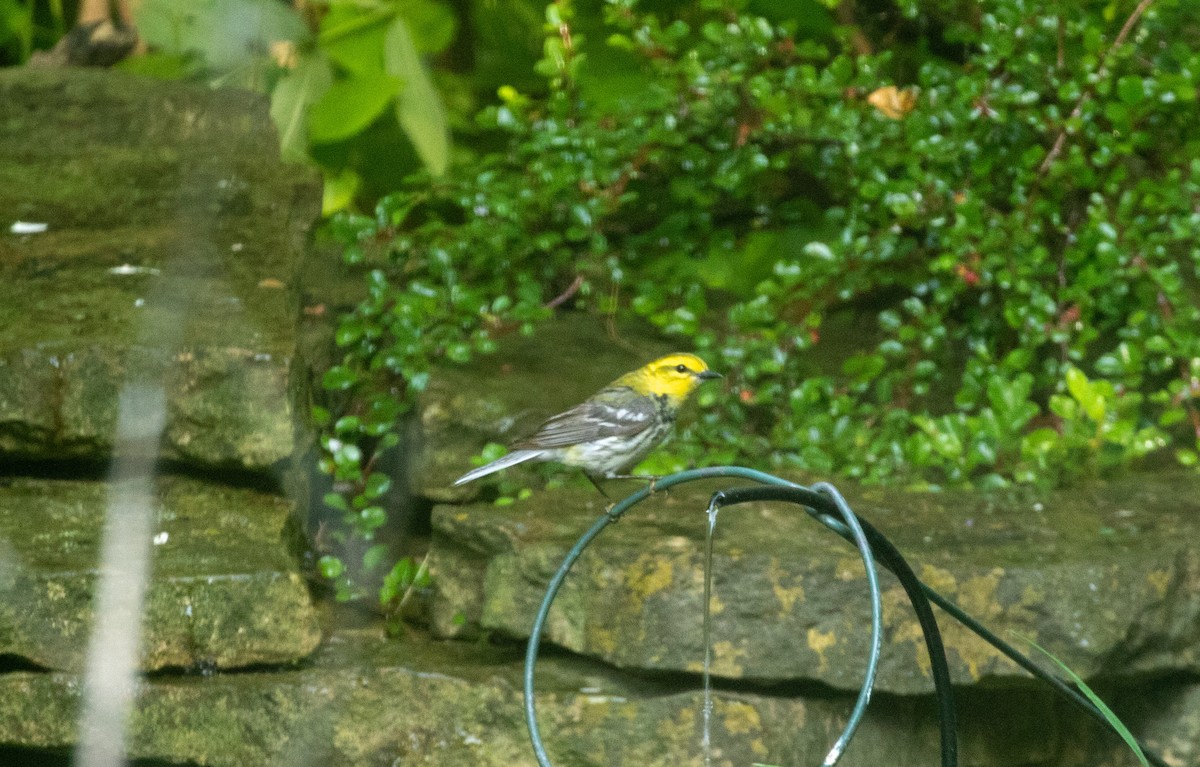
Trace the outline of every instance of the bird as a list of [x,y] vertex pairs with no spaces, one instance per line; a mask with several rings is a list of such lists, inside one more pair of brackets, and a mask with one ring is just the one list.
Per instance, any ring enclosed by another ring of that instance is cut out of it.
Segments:
[[653,479],[624,474],[670,436],[678,411],[701,383],[722,377],[695,354],[674,353],[659,358],[618,378],[580,404],[549,418],[530,436],[515,442],[507,455],[463,474],[453,484],[459,486],[520,463],[550,461],[582,469],[591,482],[603,493],[596,479]]

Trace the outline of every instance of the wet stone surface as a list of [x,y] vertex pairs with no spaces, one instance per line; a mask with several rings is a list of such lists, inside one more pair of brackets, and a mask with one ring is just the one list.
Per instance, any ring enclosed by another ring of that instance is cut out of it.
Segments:
[[[6,214],[0,230],[0,454],[22,459],[107,458],[111,452],[120,387],[136,377],[166,385],[168,411],[163,457],[201,465],[265,472],[292,454],[295,432],[287,382],[295,343],[295,303],[290,284],[309,226],[317,218],[320,195],[312,172],[279,162],[265,101],[250,94],[163,83],[107,72],[14,69],[0,72],[0,209]],[[46,224],[43,234],[14,234],[9,227],[18,220]]]
[[[1085,677],[1200,672],[1200,477],[1177,475],[1106,484],[1041,498],[906,494],[880,491],[848,497],[853,508],[892,538],[922,579],[1001,636],[1019,644],[1009,631],[1031,637]],[[845,691],[858,688],[865,660],[870,626],[865,575],[856,551],[794,507],[777,504],[750,504],[721,511],[715,540],[712,613],[713,672],[728,679],[819,681]],[[552,608],[543,640],[623,667],[696,672],[702,665],[703,528],[709,490],[674,489],[636,508],[602,532],[572,569]],[[483,630],[525,638],[547,584],[569,548],[605,508],[600,495],[582,489],[543,492],[508,508],[482,504],[435,508],[433,626],[442,635],[463,637]],[[897,581],[884,574],[885,639],[878,688],[896,694],[926,693],[933,689],[920,630]],[[1017,667],[945,615],[940,619],[954,680],[962,684],[1024,676]]]
[[[129,738],[131,757],[225,767],[248,765],[369,765],[412,764],[495,767],[535,765],[523,718],[519,650],[467,643],[385,639],[378,628],[336,631],[309,664],[294,670],[148,679],[141,684]],[[686,680],[656,681],[624,674],[598,663],[550,656],[538,664],[537,709],[543,740],[554,764],[573,767],[638,765],[644,767],[702,765],[702,694]],[[790,695],[748,690],[714,695],[712,766],[739,767],[757,762],[794,765],[819,763],[844,725],[850,702],[847,697]],[[1044,693],[1002,691],[965,695],[961,702],[963,763],[985,767],[1018,764],[1050,764],[1062,746],[1063,714]],[[47,749],[71,746],[81,696],[79,679],[71,675],[18,672],[0,676],[0,742]],[[895,699],[874,704],[841,764],[851,766],[937,763],[937,732],[930,701]],[[993,725],[999,716],[1010,724],[1002,729]]]
[[[250,490],[222,487],[182,478],[161,477],[156,486],[157,505],[152,556],[153,579],[149,585],[144,612],[141,669],[148,671],[165,668],[234,668],[267,663],[289,663],[304,658],[316,648],[321,636],[308,590],[298,571],[296,553],[298,541],[291,504],[280,497]],[[0,654],[50,669],[79,670],[83,666],[93,615],[93,595],[99,573],[97,557],[110,487],[101,482],[27,479],[0,479]]]

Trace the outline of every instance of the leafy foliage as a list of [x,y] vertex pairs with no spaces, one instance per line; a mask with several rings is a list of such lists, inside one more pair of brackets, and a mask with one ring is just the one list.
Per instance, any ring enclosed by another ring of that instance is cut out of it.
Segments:
[[[957,4],[903,2],[884,15],[837,26],[824,5],[703,1],[651,13],[632,0],[609,0],[603,7],[605,25],[561,0],[548,5],[540,73],[548,85],[545,97],[501,87],[499,103],[478,115],[482,130],[503,133],[504,141],[441,177],[419,173],[367,216],[344,215],[332,223],[351,263],[369,263],[368,296],[338,329],[345,361],[327,373],[326,388],[360,395],[356,422],[333,421],[325,468],[360,491],[366,487],[375,446],[395,442],[396,421],[439,361],[461,362],[494,349],[496,330],[518,327],[528,333],[557,307],[640,314],[730,374],[734,391],[716,400],[671,454],[652,456],[653,469],[733,462],[918,486],[1054,483],[1163,456],[1194,465],[1200,427],[1200,305],[1197,301],[1200,147],[1192,126],[1200,72],[1200,27],[1183,2],[1032,7],[1020,0],[999,0],[980,12]],[[366,497],[351,506],[358,527],[374,525]]]
[[28,61],[34,50],[50,46],[64,34],[67,26],[62,0],[48,0],[41,2],[34,0],[0,0],[0,66],[22,64]]
[[[446,171],[450,151],[448,118],[424,58],[442,50],[454,39],[457,21],[447,6],[433,0],[381,0],[365,3],[354,0],[336,0],[311,4],[319,9],[310,19],[277,0],[204,0],[187,4],[171,0],[144,0],[136,13],[140,35],[155,47],[152,54],[131,60],[126,67],[149,75],[211,77],[217,82],[271,91],[271,114],[279,129],[283,157],[297,161],[316,160],[326,172],[326,211],[330,212],[352,205],[369,167],[395,183],[422,163],[436,176]],[[393,144],[388,148],[372,146],[370,131],[381,129]],[[412,147],[411,160],[395,149],[406,142]]]

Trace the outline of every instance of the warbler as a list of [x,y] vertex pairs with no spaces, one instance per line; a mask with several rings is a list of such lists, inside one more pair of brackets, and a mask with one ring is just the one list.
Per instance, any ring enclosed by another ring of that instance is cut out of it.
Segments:
[[532,461],[552,461],[579,468],[595,483],[597,478],[631,478],[624,474],[670,436],[679,408],[702,382],[723,377],[710,369],[703,360],[693,354],[677,353],[662,357],[613,381],[584,402],[545,421],[532,435],[513,444],[511,453],[466,473],[453,483],[457,486],[517,464]]

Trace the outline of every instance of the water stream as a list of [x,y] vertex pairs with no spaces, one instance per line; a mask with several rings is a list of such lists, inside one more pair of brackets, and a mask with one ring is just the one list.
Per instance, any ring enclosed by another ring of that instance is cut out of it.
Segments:
[[94,625],[88,647],[79,735],[74,763],[78,767],[121,767],[125,762],[128,718],[135,702],[143,609],[151,564],[151,539],[155,505],[154,480],[157,451],[167,413],[162,383],[130,382],[121,393],[109,498],[102,539]]
[[712,754],[711,743],[711,721],[713,706],[711,684],[711,667],[712,655],[711,632],[711,602],[713,541],[719,508],[713,503],[708,507],[705,543],[704,566],[704,585],[702,635],[704,654],[702,678],[703,682],[702,746],[705,767],[711,767]]
[[[72,759],[75,767],[121,767],[127,763],[128,732],[138,693],[144,608],[153,564],[153,539],[157,503],[155,487],[161,442],[168,418],[167,370],[130,372],[119,393],[117,420],[108,479],[108,496],[99,554],[94,620],[88,640],[78,738]],[[183,348],[185,329],[195,301],[193,285],[183,266],[190,252],[185,249],[164,258],[163,268],[150,270],[147,295],[136,300],[144,318],[136,333],[135,347],[157,349],[168,361]],[[109,270],[111,279],[120,279],[126,272]]]
[[[121,767],[126,761],[126,735],[137,692],[143,611],[152,565],[152,538],[155,519],[155,481],[160,445],[167,418],[166,372],[131,374],[119,393],[118,414],[109,479],[109,495],[102,536],[94,622],[88,644],[79,735],[74,758],[75,767]],[[174,322],[146,322],[138,329],[137,344],[175,354],[182,345],[183,328],[193,305],[187,281],[175,275],[154,275],[145,304],[163,311]]]

